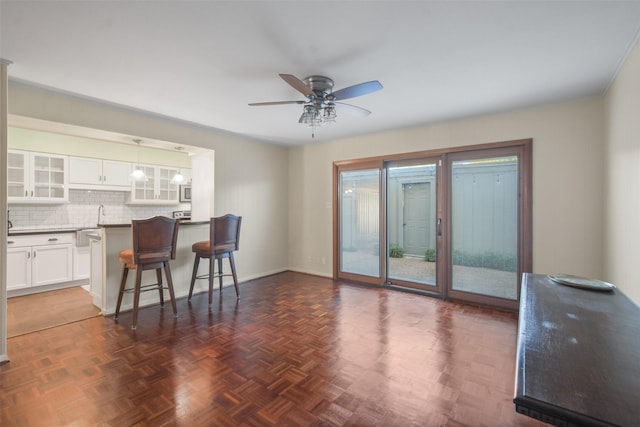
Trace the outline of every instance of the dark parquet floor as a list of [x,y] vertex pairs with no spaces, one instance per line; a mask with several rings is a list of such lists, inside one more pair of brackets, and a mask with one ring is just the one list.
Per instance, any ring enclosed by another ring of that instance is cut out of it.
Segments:
[[185,299],[178,300],[178,319],[173,318],[170,305],[141,308],[136,332],[130,329],[131,313],[122,313],[118,323],[111,317],[94,318],[8,339],[10,362],[0,366],[1,426],[408,426],[541,426],[538,422],[515,413],[513,398],[517,316],[474,306],[451,303],[412,294],[332,281],[328,279],[288,272],[241,284],[241,300],[236,301],[234,288],[226,288],[208,308],[206,294],[195,295],[190,305]]

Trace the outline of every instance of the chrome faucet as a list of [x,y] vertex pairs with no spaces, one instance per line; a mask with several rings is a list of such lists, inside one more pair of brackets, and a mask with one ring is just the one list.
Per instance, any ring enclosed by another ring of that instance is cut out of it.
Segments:
[[101,216],[105,216],[105,209],[103,204],[100,204],[98,210],[98,218],[97,222],[98,226],[100,224],[100,220]]

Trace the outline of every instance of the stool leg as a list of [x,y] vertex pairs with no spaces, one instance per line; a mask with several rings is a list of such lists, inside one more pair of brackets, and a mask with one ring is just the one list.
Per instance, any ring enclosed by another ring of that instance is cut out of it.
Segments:
[[139,265],[136,271],[136,276],[134,294],[133,310],[132,325],[131,329],[135,330],[137,326],[137,318],[139,302],[142,271],[142,269]]
[[218,258],[218,276],[220,291],[220,299],[222,299],[223,277],[223,262],[222,264],[223,259],[222,258]]
[[191,280],[189,293],[188,297],[188,301],[190,301],[191,300],[195,282],[197,274],[200,258],[201,257],[197,254],[196,253],[195,257],[193,270]]
[[173,312],[175,317],[178,317],[174,291],[171,272],[169,262],[165,260],[164,264],[165,274],[169,291]]
[[114,319],[117,319],[119,314],[120,309],[124,291],[128,274],[129,270],[125,264],[123,271],[118,297]]
[[238,300],[239,298],[239,293],[238,282],[235,265],[234,259],[233,252],[229,252],[229,258],[233,279],[237,297]]
[[215,257],[212,254],[209,260],[209,274],[208,278],[209,290],[208,304],[210,305],[212,304],[213,292],[214,266]]
[[163,283],[162,282],[162,272],[160,268],[157,268],[156,271],[157,282],[159,294],[160,305],[163,306],[164,304],[163,288],[162,287]]

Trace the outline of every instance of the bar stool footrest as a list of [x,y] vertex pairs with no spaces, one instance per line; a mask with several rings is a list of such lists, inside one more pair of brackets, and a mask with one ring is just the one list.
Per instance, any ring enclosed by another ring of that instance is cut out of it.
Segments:
[[[140,286],[140,292],[153,291],[157,291],[160,289],[164,290],[168,290],[169,288],[164,286],[160,288],[158,287],[158,283],[154,284],[149,284]],[[135,292],[135,288],[126,288],[121,291],[124,293],[131,293]]]
[[[230,273],[226,274],[228,273],[223,274],[215,273],[213,274],[213,278],[226,277],[231,277],[234,276]],[[209,274],[202,274],[204,275],[197,276],[194,278],[198,280],[207,279],[209,278]]]

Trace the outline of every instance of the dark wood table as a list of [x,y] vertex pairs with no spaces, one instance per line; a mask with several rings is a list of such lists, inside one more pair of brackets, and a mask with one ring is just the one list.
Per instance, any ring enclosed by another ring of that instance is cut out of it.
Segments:
[[518,331],[515,403],[518,412],[557,426],[640,426],[640,308],[617,289],[607,292],[580,289],[556,283],[544,275],[524,274],[522,285]]

